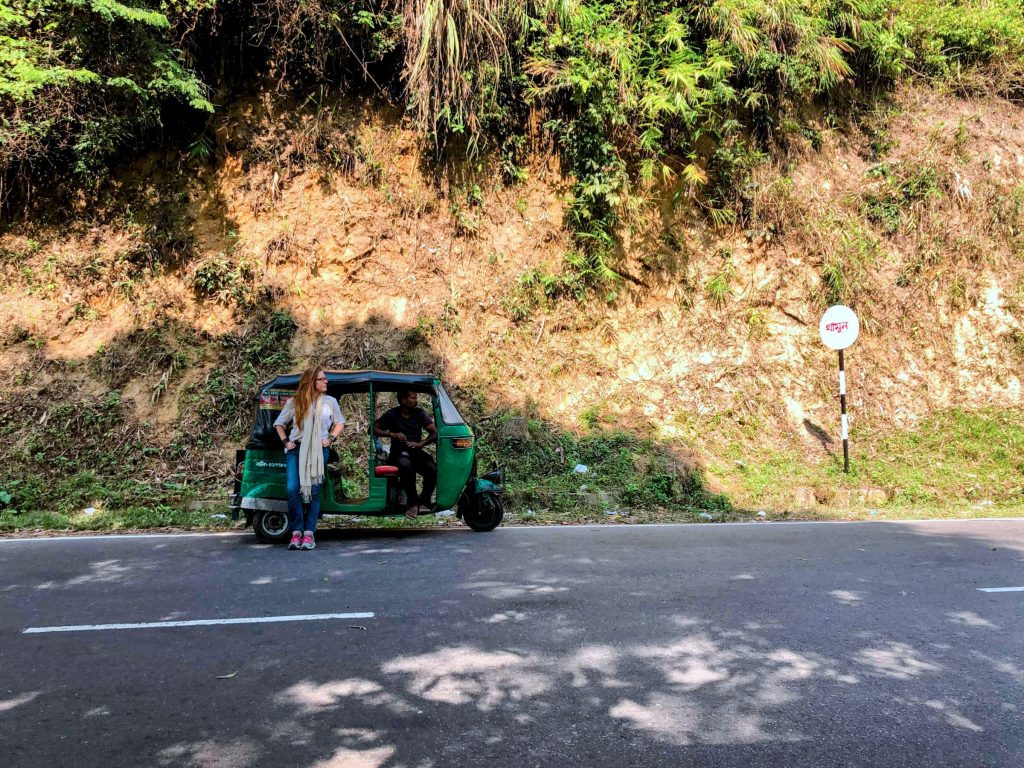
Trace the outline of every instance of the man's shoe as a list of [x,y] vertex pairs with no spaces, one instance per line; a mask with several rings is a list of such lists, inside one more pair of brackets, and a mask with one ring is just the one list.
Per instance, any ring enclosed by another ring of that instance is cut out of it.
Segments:
[[302,535],[298,532],[294,532],[289,543],[288,548],[290,550],[299,550],[302,542]]
[[315,543],[313,534],[311,532],[307,532],[302,538],[301,543],[301,549],[306,550],[311,550],[315,548]]
[[408,519],[413,520],[417,518],[419,510],[419,506],[410,506],[405,510],[405,515]]

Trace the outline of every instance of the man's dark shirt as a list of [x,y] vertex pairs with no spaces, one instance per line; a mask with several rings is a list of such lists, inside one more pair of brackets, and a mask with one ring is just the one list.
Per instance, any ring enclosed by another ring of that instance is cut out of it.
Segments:
[[414,408],[408,418],[402,415],[400,406],[396,406],[385,413],[377,421],[377,425],[382,429],[389,432],[399,432],[405,435],[407,442],[418,443],[422,438],[422,430],[428,425],[433,424],[433,420],[420,408]]

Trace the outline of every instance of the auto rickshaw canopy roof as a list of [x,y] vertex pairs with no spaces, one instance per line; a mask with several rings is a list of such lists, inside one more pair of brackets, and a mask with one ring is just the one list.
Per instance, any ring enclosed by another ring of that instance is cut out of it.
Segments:
[[[371,370],[348,370],[344,371],[325,371],[328,381],[328,391],[334,393],[368,392],[371,384],[378,391],[394,391],[405,388],[424,393],[434,393],[437,378],[432,374],[426,374],[402,372],[391,372]],[[286,374],[278,377],[260,387],[261,394],[270,390],[295,390],[302,374]]]

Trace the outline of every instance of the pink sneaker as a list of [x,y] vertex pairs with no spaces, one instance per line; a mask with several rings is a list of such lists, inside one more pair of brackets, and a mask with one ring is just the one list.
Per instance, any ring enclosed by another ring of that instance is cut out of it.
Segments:
[[307,533],[302,537],[301,544],[301,549],[306,550],[311,550],[315,548],[314,538],[312,533]]
[[302,535],[298,532],[293,532],[288,548],[290,550],[299,550],[302,543]]

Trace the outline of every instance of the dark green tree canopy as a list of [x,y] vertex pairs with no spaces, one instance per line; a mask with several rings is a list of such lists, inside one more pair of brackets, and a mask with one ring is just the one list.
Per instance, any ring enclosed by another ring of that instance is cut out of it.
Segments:
[[432,146],[463,145],[469,153],[498,152],[509,181],[516,180],[529,114],[537,114],[572,178],[574,194],[565,219],[578,238],[578,269],[610,277],[615,233],[630,202],[652,195],[696,205],[715,221],[727,222],[743,215],[742,186],[754,166],[801,125],[808,108],[835,112],[909,77],[940,78],[960,90],[985,90],[1014,100],[1024,96],[1024,11],[1018,0],[534,0],[152,0],[0,0],[0,195],[8,195],[18,179],[27,184],[43,168],[90,178],[123,152],[176,141],[193,142],[203,134],[210,115],[240,92],[271,86],[299,94],[316,89],[341,94],[370,91],[402,105]]

